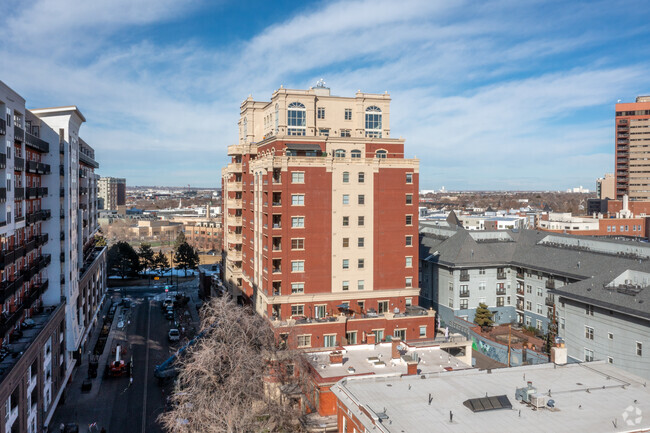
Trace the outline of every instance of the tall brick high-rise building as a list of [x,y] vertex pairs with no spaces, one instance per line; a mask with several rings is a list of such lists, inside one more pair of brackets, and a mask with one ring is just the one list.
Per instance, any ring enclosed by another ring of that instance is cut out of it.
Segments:
[[395,337],[414,339],[434,336],[433,312],[418,308],[418,160],[404,158],[404,139],[390,137],[390,95],[358,93],[353,97],[332,96],[329,89],[321,85],[307,90],[277,89],[269,102],[257,102],[250,97],[242,103],[239,125],[239,143],[228,148],[233,161],[222,170],[224,218],[223,255],[224,281],[230,293],[240,301],[252,303],[258,313],[268,317],[280,334],[294,333],[297,347],[329,347]]
[[620,200],[627,194],[630,200],[650,200],[650,96],[638,96],[635,103],[616,103],[616,155],[615,159],[616,171],[616,199]]

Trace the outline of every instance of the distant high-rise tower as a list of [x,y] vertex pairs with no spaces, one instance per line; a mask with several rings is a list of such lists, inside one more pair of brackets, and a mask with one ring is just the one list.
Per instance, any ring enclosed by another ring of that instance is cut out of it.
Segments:
[[616,198],[620,200],[627,194],[630,200],[650,200],[650,96],[638,96],[635,103],[616,103],[616,154],[615,158],[616,180]]

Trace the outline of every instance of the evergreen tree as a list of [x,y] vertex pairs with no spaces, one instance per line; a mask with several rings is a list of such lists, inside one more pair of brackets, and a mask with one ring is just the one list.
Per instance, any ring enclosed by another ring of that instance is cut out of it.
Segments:
[[153,267],[161,276],[170,269],[169,261],[166,255],[161,251],[154,255],[153,262]]
[[183,269],[185,273],[185,276],[187,276],[187,269],[196,269],[199,263],[199,258],[198,254],[195,249],[186,242],[181,243],[175,251],[174,261],[176,264],[177,268]]
[[128,276],[136,277],[140,269],[140,263],[138,255],[130,244],[121,240],[115,244],[108,250],[107,257],[107,263],[110,275],[118,275],[123,279]]
[[181,231],[177,236],[174,245],[175,250],[177,250],[186,240],[184,233],[184,232]]
[[139,249],[138,254],[142,268],[143,269],[149,269],[153,268],[154,262],[154,256],[155,254],[150,245],[146,243],[142,243]]
[[490,311],[485,303],[480,303],[476,310],[475,315],[474,322],[482,327],[491,327],[494,323],[492,319],[494,313]]

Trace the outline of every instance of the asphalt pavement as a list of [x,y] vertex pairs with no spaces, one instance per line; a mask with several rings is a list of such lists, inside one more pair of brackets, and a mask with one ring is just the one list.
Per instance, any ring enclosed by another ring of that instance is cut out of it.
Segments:
[[[65,402],[59,405],[50,424],[49,432],[58,432],[60,423],[78,422],[82,433],[90,431],[89,426],[96,422],[98,432],[103,427],[110,433],[163,433],[156,420],[165,408],[166,397],[171,389],[171,384],[160,386],[154,376],[154,369],[176,351],[183,341],[171,344],[167,340],[167,333],[172,325],[165,317],[161,309],[161,302],[166,296],[165,291],[151,288],[134,287],[121,290],[113,294],[113,300],[119,300],[123,292],[133,301],[128,311],[121,311],[117,313],[103,354],[100,358],[98,378],[93,381],[93,389],[85,394],[81,390],[81,384],[88,375],[87,356],[75,370],[67,389]],[[113,338],[123,338],[127,338],[129,350],[125,359],[133,359],[133,378],[132,383],[128,375],[121,377],[104,377],[103,373],[106,363],[111,357],[111,343]],[[192,323],[194,329],[198,328],[198,316],[195,303],[198,299],[198,281],[186,283],[181,287],[191,299],[187,308],[189,315],[184,315],[185,323]],[[118,327],[121,318],[124,318],[123,329]],[[92,335],[90,342],[94,345],[97,335]],[[99,327],[92,334],[99,334]],[[87,350],[92,350],[90,343]]]

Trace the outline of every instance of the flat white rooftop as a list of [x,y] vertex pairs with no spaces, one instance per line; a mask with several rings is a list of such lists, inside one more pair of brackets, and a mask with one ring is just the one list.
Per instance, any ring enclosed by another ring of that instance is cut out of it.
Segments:
[[[341,380],[331,388],[339,400],[372,432],[478,432],[604,432],[650,431],[650,387],[646,387],[645,380],[602,362],[556,366],[552,364],[499,369],[490,371],[466,370],[424,376],[380,377],[353,377]],[[548,406],[535,410],[529,405],[516,401],[515,390],[526,386],[530,380],[540,396],[554,401],[554,409]],[[506,395],[513,408],[474,412],[464,404],[466,400],[486,397]],[[450,422],[450,411],[454,416]]]
[[343,364],[330,364],[329,357],[332,350],[307,353],[306,355],[309,362],[322,378],[337,378],[354,375],[398,375],[407,373],[407,363],[404,359],[405,356],[418,361],[417,369],[420,374],[472,368],[472,366],[451,355],[434,343],[429,346],[410,346],[404,343],[400,343],[400,358],[392,360],[392,343],[386,343],[343,346]]

